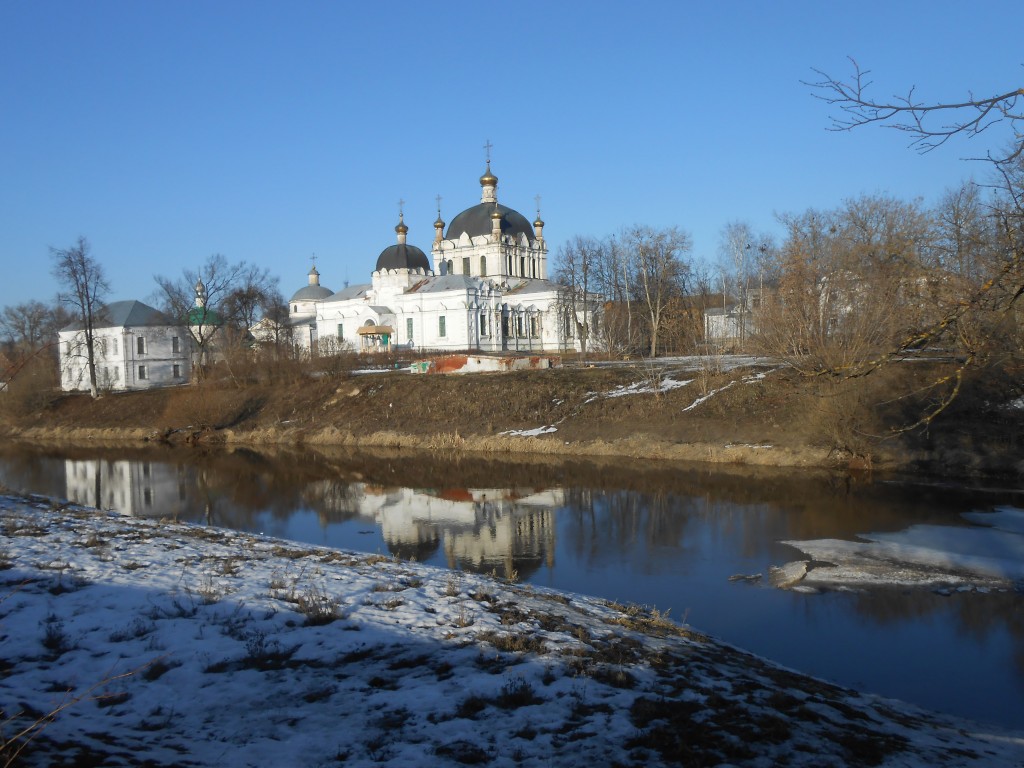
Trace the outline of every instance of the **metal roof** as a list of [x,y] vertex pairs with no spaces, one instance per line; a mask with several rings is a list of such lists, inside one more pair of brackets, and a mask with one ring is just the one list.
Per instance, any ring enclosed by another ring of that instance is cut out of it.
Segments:
[[297,290],[290,300],[291,302],[302,301],[321,300],[331,296],[334,292],[325,286],[319,285],[307,285]]
[[429,260],[423,251],[415,245],[399,244],[392,245],[384,249],[379,256],[376,265],[376,270],[389,269],[422,269],[429,272],[431,268]]
[[[178,324],[171,321],[165,314],[150,306],[135,300],[113,302],[102,307],[96,315],[94,327],[99,328],[122,327],[173,326]],[[69,331],[79,330],[83,328],[83,323],[77,319],[60,330]]]
[[[495,203],[481,203],[459,213],[449,225],[444,239],[457,240],[464,231],[471,237],[491,234],[492,230],[491,216],[495,209]],[[535,236],[533,228],[529,221],[520,213],[504,205],[497,204],[497,209],[502,215],[500,222],[501,231],[503,235],[517,235],[524,232],[529,240],[534,240]]]
[[334,294],[329,297],[329,301],[338,301],[362,298],[366,293],[372,289],[372,284],[359,284],[355,285],[351,285]]

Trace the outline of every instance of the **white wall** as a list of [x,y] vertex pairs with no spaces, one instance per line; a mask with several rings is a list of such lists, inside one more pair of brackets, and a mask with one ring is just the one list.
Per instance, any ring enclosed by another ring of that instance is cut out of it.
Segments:
[[[186,329],[166,326],[148,326],[137,328],[100,328],[94,332],[94,354],[98,388],[102,391],[138,390],[187,383],[190,377],[190,338]],[[63,331],[59,333],[61,382],[64,391],[89,391],[90,384],[84,331]],[[143,340],[141,353],[137,342]],[[178,352],[173,350],[176,337]]]

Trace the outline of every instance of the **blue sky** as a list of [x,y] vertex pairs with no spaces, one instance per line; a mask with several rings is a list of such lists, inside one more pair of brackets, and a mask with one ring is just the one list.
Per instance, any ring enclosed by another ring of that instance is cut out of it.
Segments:
[[400,197],[411,241],[429,252],[439,193],[445,221],[478,201],[485,142],[490,139],[500,201],[533,218],[538,193],[551,255],[573,234],[603,236],[633,224],[682,227],[693,235],[696,255],[714,259],[723,225],[741,219],[759,230],[779,232],[775,213],[833,207],[847,197],[880,192],[931,203],[948,187],[986,173],[985,165],[963,161],[1008,138],[997,132],[920,156],[894,131],[828,132],[828,110],[800,81],[815,78],[812,67],[845,76],[850,55],[872,71],[878,95],[901,93],[916,83],[921,98],[944,100],[999,93],[1024,84],[1017,2],[607,2],[261,2],[0,0],[0,306],[52,298],[58,288],[50,274],[49,247],[67,247],[84,234],[111,277],[113,299],[154,297],[154,274],[176,276],[215,253],[265,266],[280,278],[285,298],[304,284],[314,251],[324,284],[338,291],[345,282],[366,282],[380,251],[394,242]]

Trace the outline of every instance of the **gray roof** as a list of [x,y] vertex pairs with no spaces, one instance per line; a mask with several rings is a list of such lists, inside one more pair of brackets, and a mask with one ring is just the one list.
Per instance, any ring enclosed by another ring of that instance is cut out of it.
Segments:
[[[463,211],[455,217],[449,225],[445,238],[457,240],[464,231],[471,237],[490,234],[492,230],[491,216],[495,208],[495,203],[481,203]],[[521,213],[498,203],[497,208],[502,215],[500,223],[502,235],[517,235],[524,232],[529,240],[534,240],[535,236],[533,228],[529,221]]]
[[428,277],[411,287],[407,293],[426,293],[473,289],[478,289],[482,282],[479,278],[461,274],[448,274]]
[[334,292],[327,287],[318,285],[306,285],[297,291],[290,300],[291,302],[300,301],[322,300],[332,295]]
[[[178,325],[171,321],[166,315],[152,307],[135,300],[128,300],[109,303],[101,308],[96,317],[94,327],[98,328],[121,327],[173,326]],[[76,320],[60,330],[69,331],[79,330],[84,326],[80,320]]]
[[379,256],[376,265],[375,270],[390,269],[414,269],[418,268],[427,271],[431,269],[429,260],[423,251],[414,245],[402,244],[394,244],[384,249]]
[[361,298],[372,288],[372,284],[358,284],[356,285],[351,285],[334,294],[329,297],[328,301],[340,301]]
[[505,293],[518,295],[534,293],[543,293],[561,290],[565,287],[550,280],[535,278],[527,278],[518,283],[512,282],[517,278],[509,278],[510,286]]

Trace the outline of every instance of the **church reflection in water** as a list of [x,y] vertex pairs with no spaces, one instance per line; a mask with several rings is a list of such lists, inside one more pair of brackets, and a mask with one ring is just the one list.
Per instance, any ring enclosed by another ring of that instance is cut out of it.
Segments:
[[379,529],[389,553],[399,558],[436,562],[440,556],[448,567],[495,574],[507,578],[526,578],[541,568],[554,566],[555,538],[554,512],[565,504],[565,492],[560,489],[511,488],[459,488],[423,489],[321,479],[290,489],[293,503],[276,510],[266,494],[253,490],[262,486],[258,476],[240,477],[236,474],[230,483],[200,467],[160,462],[92,459],[65,461],[66,497],[78,503],[118,511],[127,515],[206,523],[245,529],[260,529],[257,516],[292,512],[297,505],[314,510],[322,527],[356,521]]
[[312,506],[339,504],[340,508],[329,510],[343,515],[356,511],[359,517],[374,520],[381,532],[389,552],[399,558],[429,561],[441,551],[448,568],[496,573],[505,578],[528,576],[542,566],[554,566],[554,511],[565,503],[562,489],[541,490],[529,488],[472,488],[417,489],[402,487],[387,487],[363,483],[352,483],[339,490],[334,482],[324,481],[312,489]]

